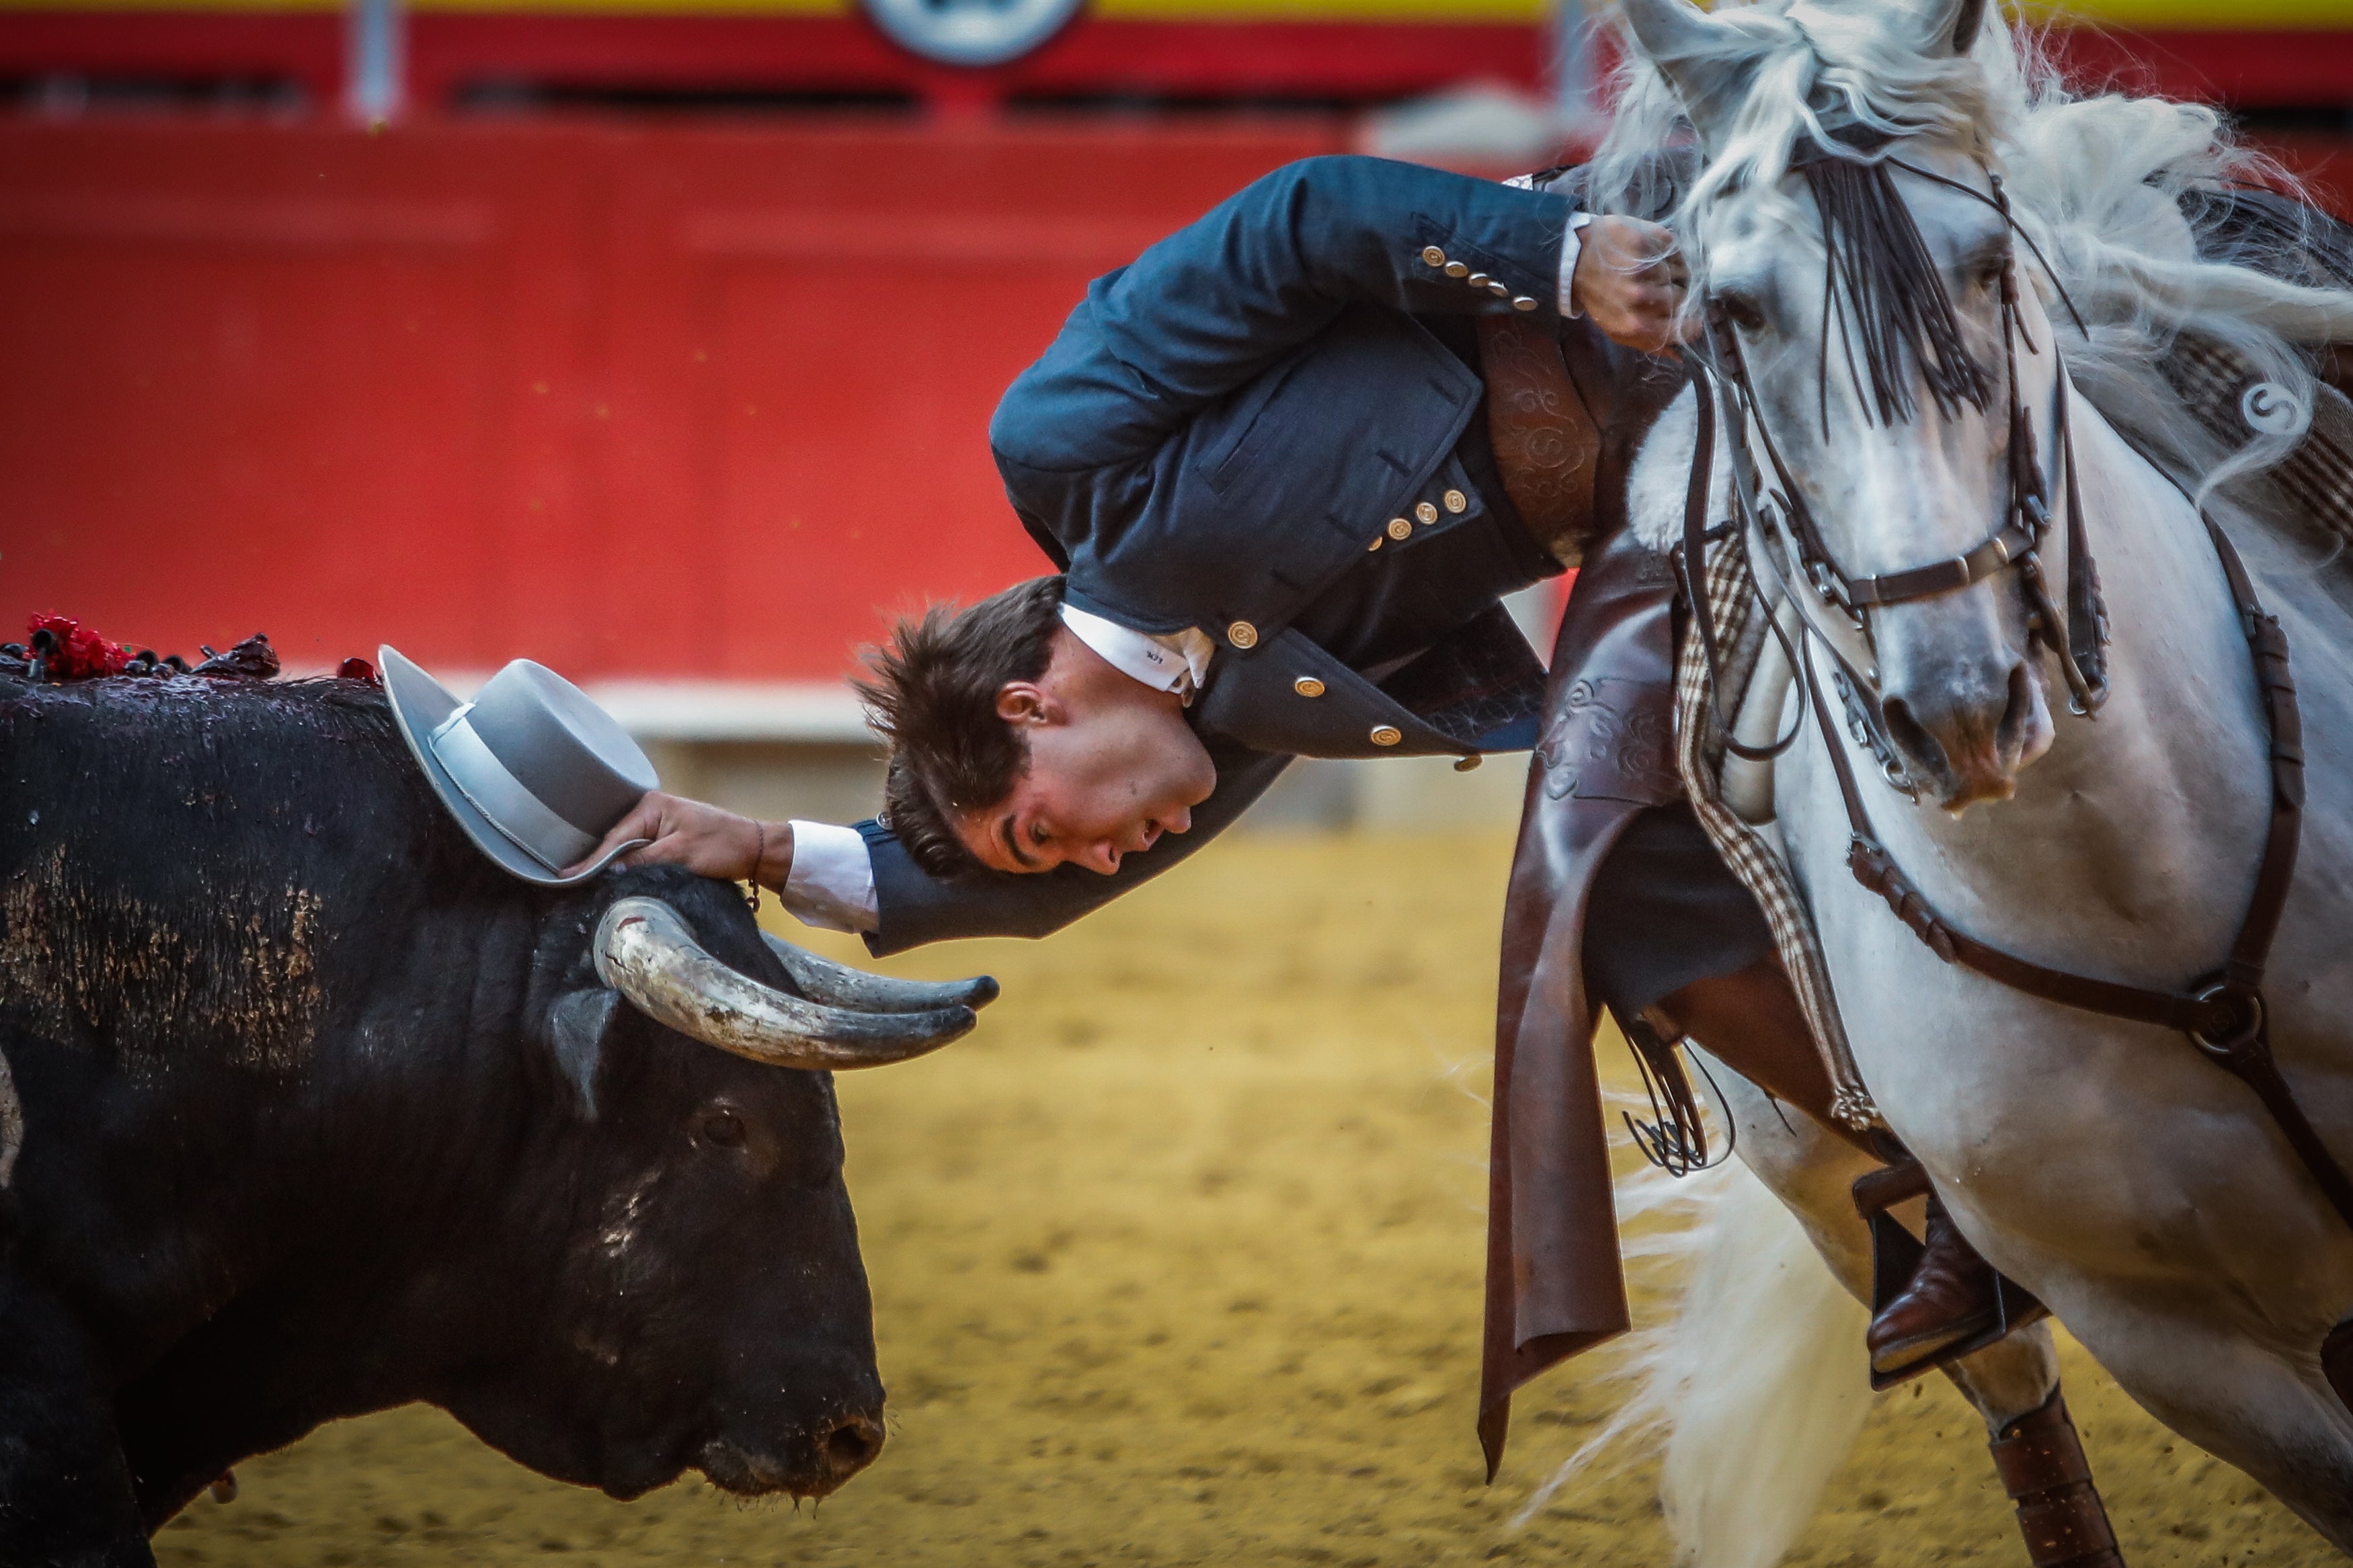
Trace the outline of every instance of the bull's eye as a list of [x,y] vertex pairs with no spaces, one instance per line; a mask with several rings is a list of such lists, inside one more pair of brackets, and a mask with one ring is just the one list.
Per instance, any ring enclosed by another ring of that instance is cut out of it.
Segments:
[[723,1147],[740,1146],[745,1136],[745,1128],[741,1119],[732,1112],[723,1110],[716,1110],[706,1113],[700,1122],[699,1134],[703,1142]]

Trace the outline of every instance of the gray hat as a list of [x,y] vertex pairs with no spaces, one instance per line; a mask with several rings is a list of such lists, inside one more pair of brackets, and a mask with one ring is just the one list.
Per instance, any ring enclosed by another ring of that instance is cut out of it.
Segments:
[[379,669],[399,730],[437,795],[474,844],[504,870],[543,887],[571,885],[597,873],[616,856],[650,841],[641,838],[625,842],[572,877],[557,873],[593,852],[605,836],[659,781],[648,757],[618,723],[570,682],[533,661],[515,659],[484,684],[471,702],[463,702],[389,645],[379,647]]

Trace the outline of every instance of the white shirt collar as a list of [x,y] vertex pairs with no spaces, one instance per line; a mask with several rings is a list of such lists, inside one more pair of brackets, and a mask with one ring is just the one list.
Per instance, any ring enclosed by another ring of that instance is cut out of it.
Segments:
[[1072,634],[1112,666],[1154,689],[1176,693],[1187,706],[1204,679],[1216,646],[1196,626],[1168,635],[1145,634],[1066,604],[1060,609],[1061,621]]

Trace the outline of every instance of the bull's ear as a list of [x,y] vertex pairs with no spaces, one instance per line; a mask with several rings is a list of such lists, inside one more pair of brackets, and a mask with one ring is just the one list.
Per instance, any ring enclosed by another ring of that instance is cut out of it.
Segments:
[[576,1092],[584,1119],[593,1121],[596,1115],[594,1084],[607,1037],[622,999],[617,993],[601,985],[567,991],[559,995],[550,1009],[546,1032],[551,1051],[561,1072]]

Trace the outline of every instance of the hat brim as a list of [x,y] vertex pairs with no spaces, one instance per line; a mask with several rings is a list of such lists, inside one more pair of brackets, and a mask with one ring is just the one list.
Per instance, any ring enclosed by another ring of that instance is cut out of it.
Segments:
[[378,668],[398,731],[438,799],[476,847],[505,871],[521,879],[543,887],[568,887],[600,874],[617,856],[652,842],[642,837],[618,844],[569,876],[553,873],[482,814],[459,787],[429,745],[429,736],[463,704],[427,673],[388,645],[379,647]]

